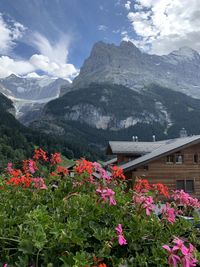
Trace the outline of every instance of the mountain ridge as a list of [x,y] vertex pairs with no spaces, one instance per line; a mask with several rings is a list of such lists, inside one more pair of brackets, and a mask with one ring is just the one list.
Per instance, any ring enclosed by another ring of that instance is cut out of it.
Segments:
[[130,42],[123,41],[119,46],[112,44],[107,44],[103,42],[99,42],[94,45],[88,58],[84,62],[79,74],[73,81],[72,85],[74,89],[83,87],[92,83],[104,83],[104,82],[123,85],[134,90],[138,91],[152,83],[157,83],[157,84],[186,94],[193,97],[200,98],[200,57],[199,53],[192,49],[186,47],[170,53],[170,54],[161,56],[148,54],[139,50],[135,45]]
[[29,77],[27,78],[16,76],[15,74],[11,74],[11,75],[5,78],[0,78],[0,92],[10,99],[11,99],[14,105],[15,109],[15,117],[25,124],[29,123],[37,118],[40,114],[41,110],[46,103],[60,96],[61,87],[65,85],[65,88],[72,86],[68,81],[60,78],[56,79],[48,78],[50,77],[34,78]]

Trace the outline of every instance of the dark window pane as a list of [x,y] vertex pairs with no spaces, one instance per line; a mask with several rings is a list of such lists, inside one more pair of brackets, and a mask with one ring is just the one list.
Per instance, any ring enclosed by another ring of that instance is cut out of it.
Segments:
[[182,164],[183,162],[183,155],[178,154],[178,155],[175,156],[175,160],[177,164]]
[[198,154],[194,154],[193,158],[193,162],[196,163],[198,163]]
[[189,193],[195,192],[194,191],[194,181],[192,180],[186,180],[186,187],[185,191]]
[[174,155],[170,155],[168,156],[167,157],[167,163],[174,163]]
[[184,180],[177,180],[176,183],[176,189],[179,190],[185,190],[185,188],[184,183],[185,185]]
[[144,165],[144,170],[148,171],[148,165]]

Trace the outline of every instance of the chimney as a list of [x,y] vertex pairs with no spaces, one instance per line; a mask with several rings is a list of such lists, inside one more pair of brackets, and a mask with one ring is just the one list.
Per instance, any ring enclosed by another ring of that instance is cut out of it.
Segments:
[[135,142],[138,142],[138,136],[135,136]]
[[182,138],[189,136],[187,134],[187,130],[186,132],[185,128],[182,128],[179,133],[181,139]]
[[151,137],[153,138],[153,142],[157,141],[156,140],[156,136],[154,135]]
[[132,139],[134,143],[135,141],[135,136],[132,136]]

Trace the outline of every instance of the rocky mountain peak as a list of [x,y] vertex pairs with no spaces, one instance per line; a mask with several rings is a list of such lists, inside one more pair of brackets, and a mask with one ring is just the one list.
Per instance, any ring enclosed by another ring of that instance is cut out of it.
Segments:
[[7,77],[4,79],[9,80],[13,80],[20,79],[20,77],[19,77],[13,73],[11,74]]
[[174,51],[169,54],[170,55],[181,57],[184,59],[190,59],[192,60],[198,57],[200,57],[199,53],[195,50],[189,47],[185,47],[187,46],[183,47],[182,47],[177,50]]
[[128,87],[134,90],[139,91],[150,84],[155,83],[162,86],[174,89],[172,90],[183,92],[188,95],[195,97],[200,98],[200,56],[198,52],[188,47],[183,47],[165,56],[152,55],[142,52],[131,42],[123,41],[119,46],[112,44],[107,44],[103,42],[99,42],[95,44],[88,59],[86,59],[80,71],[80,74],[73,80],[73,88],[80,88],[93,83],[111,83],[120,84]]
[[131,50],[140,52],[140,50],[136,47],[138,46],[135,46],[133,42],[129,41],[123,41],[120,43],[120,47],[123,49],[131,49]]

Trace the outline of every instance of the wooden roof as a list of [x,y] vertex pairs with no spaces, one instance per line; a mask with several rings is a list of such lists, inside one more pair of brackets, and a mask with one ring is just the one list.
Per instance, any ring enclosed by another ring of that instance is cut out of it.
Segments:
[[136,159],[124,164],[120,166],[125,172],[133,169],[136,168],[141,165],[144,165],[154,160],[175,152],[192,145],[198,144],[200,141],[200,135],[196,135],[196,136],[185,137],[181,138],[173,139],[167,141],[160,146],[156,149],[149,153]]
[[117,154],[125,154],[140,155],[144,155],[151,152],[156,149],[160,147],[162,145],[166,143],[166,141],[147,142],[143,142],[125,141],[110,141],[107,148],[107,153],[108,155]]

